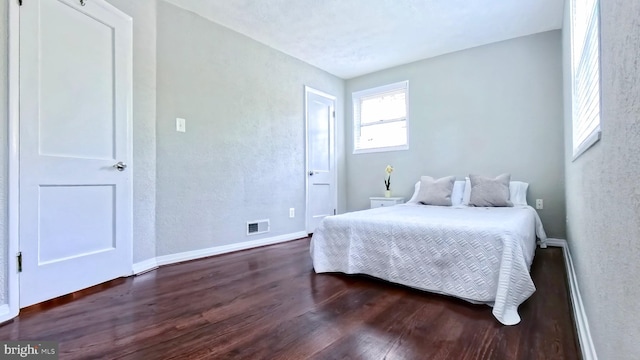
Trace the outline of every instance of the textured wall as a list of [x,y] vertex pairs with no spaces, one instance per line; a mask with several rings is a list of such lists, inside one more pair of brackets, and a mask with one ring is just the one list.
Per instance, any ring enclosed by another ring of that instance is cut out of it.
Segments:
[[392,177],[392,189],[395,195],[410,197],[415,183],[421,175],[443,176],[452,175],[463,177],[471,172],[493,176],[510,171],[513,179],[530,182],[528,197],[529,204],[534,204],[535,198],[543,198],[545,207],[539,213],[549,236],[565,238],[564,170],[563,153],[561,31],[552,31],[461,51],[397,67],[349,80],[346,86],[347,118],[352,119],[351,92],[409,79],[410,127],[410,149],[406,151],[385,152],[353,155],[352,125],[347,126],[347,204],[350,211],[369,207],[369,196],[381,196],[383,192],[383,170],[388,163],[396,167]]
[[156,253],[156,235],[155,231],[156,203],[156,52],[156,0],[139,1],[119,0],[107,0],[112,4],[133,18],[133,173],[133,263],[155,257]]
[[640,2],[624,0],[601,0],[601,119],[602,139],[576,160],[572,162],[571,104],[570,69],[569,64],[570,38],[568,18],[565,18],[563,41],[565,80],[565,116],[567,223],[568,239],[596,351],[600,359],[637,359],[640,352],[640,307],[637,302],[640,297],[640,241],[640,159],[638,152],[640,145],[640,77],[638,60],[640,53]]
[[[304,231],[305,186],[304,84],[342,98],[344,84],[342,80],[183,9],[161,1],[158,5],[158,77],[157,218],[158,256]],[[246,236],[246,220],[271,219],[271,233]],[[186,133],[175,132],[175,117],[186,118]],[[296,218],[290,219],[287,213],[290,207],[296,208]],[[339,100],[337,114],[341,112],[342,104]]]
[[8,99],[8,69],[7,65],[8,57],[8,2],[3,2],[0,6],[0,105],[1,122],[3,125],[0,131],[0,304],[6,303],[7,299],[7,273],[8,229],[7,225],[8,207],[7,201],[8,187]]

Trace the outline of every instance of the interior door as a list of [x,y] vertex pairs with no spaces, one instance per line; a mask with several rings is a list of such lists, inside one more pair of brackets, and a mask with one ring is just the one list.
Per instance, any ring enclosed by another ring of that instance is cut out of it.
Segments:
[[313,233],[323,218],[336,213],[337,194],[336,189],[335,148],[335,97],[305,86],[305,92],[307,139],[307,213],[306,225],[308,233]]
[[98,284],[121,276],[130,275],[132,267],[132,200],[130,116],[131,110],[131,18],[101,0],[27,0],[20,8],[20,192],[19,228],[22,269],[20,276],[20,306],[23,307]]

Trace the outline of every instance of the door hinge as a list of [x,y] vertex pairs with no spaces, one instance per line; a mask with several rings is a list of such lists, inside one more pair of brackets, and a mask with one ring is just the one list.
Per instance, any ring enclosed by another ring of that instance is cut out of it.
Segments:
[[333,214],[334,215],[336,215],[337,212],[335,208]]
[[17,257],[17,262],[18,272],[22,272],[22,253],[20,252],[18,252]]
[[332,112],[333,118],[337,117],[336,116],[336,115],[335,111]]

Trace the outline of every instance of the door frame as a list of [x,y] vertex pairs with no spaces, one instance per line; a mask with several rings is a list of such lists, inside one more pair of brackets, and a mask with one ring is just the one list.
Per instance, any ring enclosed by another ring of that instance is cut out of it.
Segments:
[[10,0],[8,8],[9,15],[8,44],[8,141],[8,189],[7,194],[8,212],[7,216],[8,238],[7,265],[5,269],[7,276],[7,302],[8,308],[0,312],[0,321],[5,321],[15,317],[19,314],[19,275],[17,269],[17,254],[19,250],[19,63],[19,41],[20,37],[19,30],[19,3],[15,0]]
[[304,108],[305,130],[305,230],[309,235],[309,218],[308,214],[310,213],[309,204],[309,178],[308,174],[310,170],[309,167],[309,129],[308,106],[308,94],[312,93],[331,100],[334,104],[334,114],[332,119],[333,133],[333,138],[329,140],[333,143],[333,163],[331,164],[333,168],[333,181],[334,183],[332,196],[334,209],[337,211],[338,198],[338,186],[337,163],[337,128],[336,124],[337,112],[337,97],[330,94],[305,85],[304,88]]
[[[20,249],[19,218],[19,204],[20,159],[19,154],[20,118],[19,114],[20,74],[20,6],[17,0],[10,0],[8,6],[8,123],[7,127],[8,139],[8,173],[7,196],[7,230],[8,238],[6,266],[7,290],[6,304],[0,306],[0,323],[18,316],[20,309],[19,295],[20,289],[17,255]],[[127,141],[128,145],[127,154],[129,161],[133,166],[133,141],[132,132],[133,126],[132,99],[133,95],[132,60],[133,53],[131,48],[128,56],[130,57],[126,71],[129,82],[127,89]],[[131,227],[129,235],[131,239],[131,255],[133,250],[133,215],[132,211],[133,197],[132,175],[129,185],[132,194],[130,204],[128,204]],[[94,0],[93,2],[109,8],[131,19],[131,17],[110,4],[103,0]],[[133,257],[130,255],[131,268],[133,273]]]

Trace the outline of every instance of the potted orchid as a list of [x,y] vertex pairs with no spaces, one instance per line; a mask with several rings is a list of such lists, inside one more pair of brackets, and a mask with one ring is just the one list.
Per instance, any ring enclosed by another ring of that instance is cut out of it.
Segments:
[[387,165],[387,166],[385,170],[386,173],[384,182],[386,189],[385,193],[385,197],[391,197],[390,182],[390,175],[393,171],[393,167],[391,165]]

